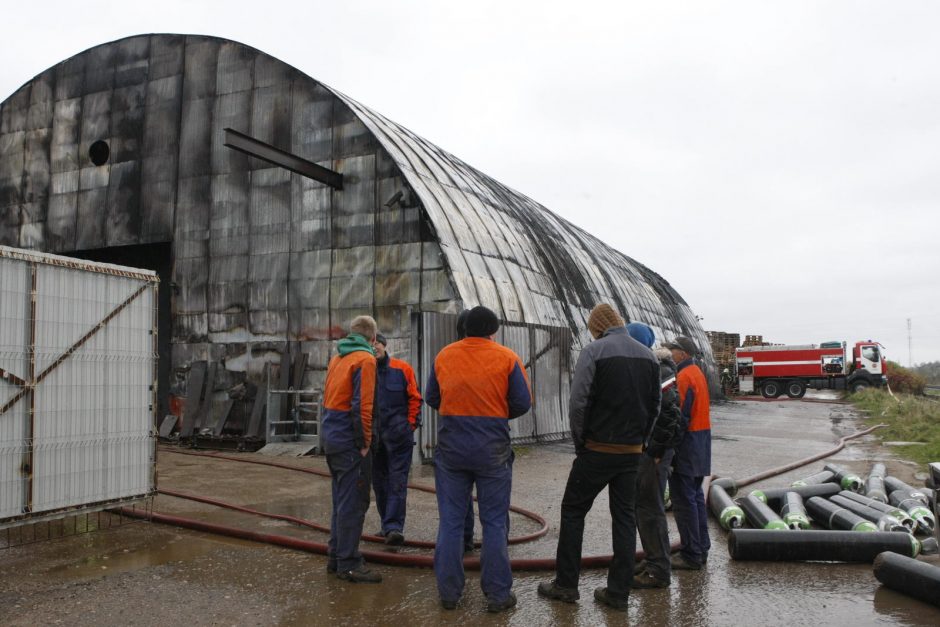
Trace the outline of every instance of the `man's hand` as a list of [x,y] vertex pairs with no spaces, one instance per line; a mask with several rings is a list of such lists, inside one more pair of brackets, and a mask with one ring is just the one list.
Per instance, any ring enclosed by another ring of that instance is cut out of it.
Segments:
[[363,457],[367,456],[368,453],[370,449],[368,448],[370,447],[365,447],[359,450],[361,456]]

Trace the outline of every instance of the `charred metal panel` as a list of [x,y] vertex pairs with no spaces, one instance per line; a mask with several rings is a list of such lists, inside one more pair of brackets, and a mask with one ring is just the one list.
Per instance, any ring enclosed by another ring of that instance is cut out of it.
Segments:
[[[530,199],[502,185],[389,120],[336,92],[363,120],[397,164],[429,214],[460,298],[467,305],[484,304],[496,310],[504,319],[537,324],[566,323],[580,346],[589,339],[584,322],[588,311],[598,302],[612,302],[628,320],[642,320],[657,329],[660,338],[684,334],[695,338],[706,352],[706,361],[711,361],[707,341],[691,310],[671,288],[648,289],[646,277],[652,274],[647,268],[616,251],[580,229],[564,221]],[[521,274],[531,279],[525,283],[517,283]]]
[[[599,301],[612,302],[630,319],[649,323],[660,338],[685,333],[708,346],[691,310],[659,275],[406,129],[264,53],[235,42],[202,36],[147,35],[105,44],[76,55],[34,78],[0,105],[0,242],[63,253],[155,243],[172,244],[172,351],[176,385],[182,391],[192,361],[218,361],[222,366],[213,398],[224,399],[224,387],[248,377],[261,381],[265,363],[277,362],[288,342],[301,341],[310,354],[306,384],[320,383],[334,341],[356,314],[372,313],[399,355],[411,355],[411,315],[426,312],[452,313],[480,303],[495,309],[501,318],[537,330],[566,328],[571,339],[568,355],[550,357],[565,365],[588,339],[585,322],[589,309]],[[231,128],[278,150],[343,175],[342,191],[225,146],[225,128]],[[89,153],[95,141],[107,144],[108,158],[96,164]],[[514,426],[521,438],[534,430],[524,419]],[[530,374],[545,378],[549,356]]]

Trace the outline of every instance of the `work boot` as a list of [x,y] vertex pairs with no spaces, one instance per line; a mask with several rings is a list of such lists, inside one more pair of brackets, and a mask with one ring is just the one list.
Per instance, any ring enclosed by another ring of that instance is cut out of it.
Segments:
[[337,578],[355,583],[379,583],[383,580],[379,573],[370,570],[361,565],[357,569],[341,572],[337,572]]
[[569,603],[575,603],[580,597],[579,592],[577,588],[568,588],[560,586],[554,580],[550,582],[543,582],[539,584],[537,589],[540,596]]
[[337,570],[337,566],[335,562],[328,562],[326,569],[327,574],[336,574]]
[[458,601],[456,600],[446,600],[442,598],[440,600],[441,607],[446,610],[452,610],[456,609]]
[[670,559],[670,562],[672,570],[702,570],[702,565],[687,560],[679,554],[673,554]]
[[386,534],[385,539],[385,544],[391,546],[401,546],[404,542],[404,537],[401,531],[395,530],[391,530]]
[[631,585],[632,588],[637,589],[664,588],[669,587],[670,581],[661,579],[652,575],[648,570],[645,570],[634,576]]
[[647,570],[648,563],[645,559],[635,563],[634,571],[634,576],[638,575],[643,572]]
[[517,601],[515,594],[510,590],[508,597],[504,600],[499,602],[490,600],[487,605],[486,609],[488,612],[495,613],[501,612],[512,608],[516,605]]
[[599,587],[594,590],[594,597],[596,601],[616,610],[625,611],[628,609],[628,598],[620,598],[612,596],[609,592],[607,587]]

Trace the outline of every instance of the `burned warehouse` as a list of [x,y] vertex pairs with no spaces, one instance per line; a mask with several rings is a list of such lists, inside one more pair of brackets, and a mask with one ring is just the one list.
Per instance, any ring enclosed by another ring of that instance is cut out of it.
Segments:
[[[64,61],[33,78],[0,105],[0,245],[153,270],[159,275],[158,416],[189,414],[196,427],[221,435],[256,431],[262,391],[267,384],[313,390],[320,388],[333,345],[357,314],[372,314],[389,340],[389,352],[412,363],[423,382],[436,351],[455,338],[454,318],[462,309],[483,303],[504,321],[498,339],[522,356],[533,388],[534,408],[511,427],[517,441],[567,434],[567,386],[577,352],[589,339],[585,319],[596,302],[610,302],[629,320],[647,322],[661,340],[683,334],[694,339],[711,365],[710,346],[692,310],[662,277],[525,196],[510,189],[378,113],[271,56],[236,42],[206,36],[142,35],[97,46]],[[426,415],[421,450],[426,454],[434,444],[433,416]]]

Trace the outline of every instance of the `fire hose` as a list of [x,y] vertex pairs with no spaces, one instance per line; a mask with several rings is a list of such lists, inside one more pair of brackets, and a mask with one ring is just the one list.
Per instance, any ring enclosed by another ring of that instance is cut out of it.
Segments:
[[[327,544],[278,534],[265,533],[152,511],[144,512],[128,509],[121,509],[125,515],[204,532],[274,545],[324,555],[328,552]],[[844,448],[847,441],[863,436],[885,425],[878,425],[842,438],[832,449],[731,483],[740,487],[785,473],[836,453]],[[169,490],[158,490],[161,494],[191,500],[242,512],[290,522],[323,531],[328,531],[328,527],[296,517],[264,512],[205,497]],[[362,550],[362,555],[368,562],[394,566],[433,567],[433,556]],[[270,461],[249,459],[223,455],[161,449],[166,452],[262,465],[329,477],[329,472]],[[514,571],[539,571],[554,570],[556,566],[555,558],[513,558],[510,565]],[[548,529],[545,519],[533,512],[511,505],[510,510],[538,523],[541,527],[531,534],[510,538],[508,543],[515,544],[534,540],[545,535]],[[581,568],[607,568],[613,559],[612,555],[582,557]],[[464,557],[464,567],[469,570],[479,570],[480,557]],[[404,544],[417,548],[432,548],[435,543],[411,540]],[[434,494],[434,488],[417,484],[408,484],[408,488]],[[381,543],[382,537],[364,534],[362,539]],[[642,559],[644,551],[637,551],[636,559]],[[709,477],[703,487],[707,496]],[[675,551],[679,546],[677,541],[671,548]]]

